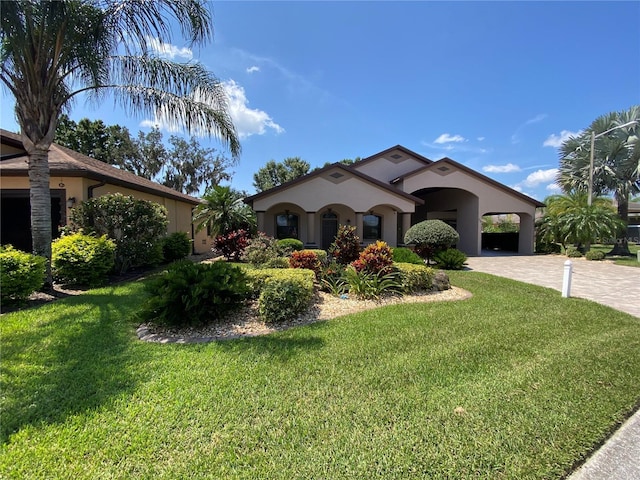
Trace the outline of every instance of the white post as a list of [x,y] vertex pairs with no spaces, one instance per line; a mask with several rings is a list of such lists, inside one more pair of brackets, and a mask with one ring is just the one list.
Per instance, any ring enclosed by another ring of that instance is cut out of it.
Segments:
[[566,298],[570,297],[571,284],[572,268],[572,262],[568,259],[564,264],[563,286],[562,287],[562,297]]

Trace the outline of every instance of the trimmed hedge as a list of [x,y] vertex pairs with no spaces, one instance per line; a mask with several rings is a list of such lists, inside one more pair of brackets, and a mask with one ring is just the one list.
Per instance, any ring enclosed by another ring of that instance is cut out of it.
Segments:
[[404,247],[398,247],[393,249],[393,261],[397,263],[409,263],[419,265],[424,265],[424,260],[417,254],[412,250],[408,248]]
[[61,237],[52,243],[52,270],[55,278],[64,282],[92,286],[103,285],[107,279],[107,275],[113,270],[115,263],[115,254],[116,246],[114,241],[108,239],[106,235],[99,237],[81,234],[81,232]]
[[313,292],[315,276],[313,271],[306,269],[290,269],[268,268],[262,269],[245,269],[249,289],[256,298],[260,293],[268,281],[272,279],[293,279],[301,283],[311,292]]
[[432,289],[433,285],[433,280],[435,273],[433,269],[423,264],[419,265],[410,263],[395,263],[394,265],[400,275],[403,291],[406,293],[410,293],[422,291],[428,291]]
[[600,261],[605,259],[605,253],[601,251],[597,250],[591,250],[587,252],[585,256],[586,260],[595,261]]
[[286,238],[284,239],[277,240],[277,247],[282,251],[286,251],[290,252],[303,250],[304,246],[303,242],[297,239],[293,238]]
[[10,245],[0,247],[0,304],[4,305],[21,304],[35,291],[41,288],[44,283],[45,277],[45,258],[15,249]]

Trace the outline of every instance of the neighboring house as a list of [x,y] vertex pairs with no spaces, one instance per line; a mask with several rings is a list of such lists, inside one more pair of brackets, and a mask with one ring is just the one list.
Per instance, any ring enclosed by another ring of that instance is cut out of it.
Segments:
[[[192,220],[192,210],[200,203],[198,199],[81,154],[53,143],[49,151],[50,182],[52,205],[52,223],[54,239],[59,235],[59,226],[65,226],[72,207],[90,198],[112,193],[119,193],[158,203],[168,210],[168,233],[179,231],[186,232],[193,240],[194,253],[204,253],[212,247],[205,231],[196,234]],[[1,220],[0,241],[4,244],[11,244],[20,249],[31,251],[29,183],[28,174],[28,157],[22,144],[20,135],[0,129],[0,168]]]
[[347,166],[336,163],[279,186],[244,199],[257,214],[259,230],[278,238],[292,237],[300,239],[309,248],[327,248],[333,240],[340,224],[355,225],[358,235],[365,244],[382,240],[393,246],[401,245],[406,231],[412,225],[425,219],[442,219],[454,227],[460,235],[459,249],[472,256],[480,255],[482,248],[482,217],[486,215],[515,214],[519,217],[518,253],[531,254],[534,250],[534,220],[537,208],[543,204],[448,158],[432,161],[399,145]]

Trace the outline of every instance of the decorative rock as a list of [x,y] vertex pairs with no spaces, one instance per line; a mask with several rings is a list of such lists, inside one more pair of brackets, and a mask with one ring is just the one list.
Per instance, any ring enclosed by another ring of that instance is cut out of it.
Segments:
[[441,291],[448,290],[451,288],[450,280],[448,276],[444,271],[440,270],[435,275],[433,281],[433,289],[437,291]]

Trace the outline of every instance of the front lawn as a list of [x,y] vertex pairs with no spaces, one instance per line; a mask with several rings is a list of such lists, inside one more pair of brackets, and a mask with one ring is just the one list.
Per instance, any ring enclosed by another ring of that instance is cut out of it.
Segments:
[[[637,258],[637,253],[640,248],[638,244],[632,243],[628,243],[629,249],[632,255],[631,257],[606,257],[611,260],[617,265],[637,267],[640,267],[640,263]],[[599,244],[591,245],[591,249],[601,251],[606,254],[612,250],[613,246],[611,245]]]
[[640,401],[640,331],[638,318],[580,299],[562,299],[559,292],[474,272],[452,272],[452,283],[474,293],[471,299],[457,302],[393,305],[262,337],[206,344],[153,344],[137,341],[132,314],[140,304],[141,282],[94,290],[35,309],[7,314],[0,318],[2,341],[2,398],[0,477],[13,479],[198,478],[294,479],[389,478],[560,478],[602,441]]

